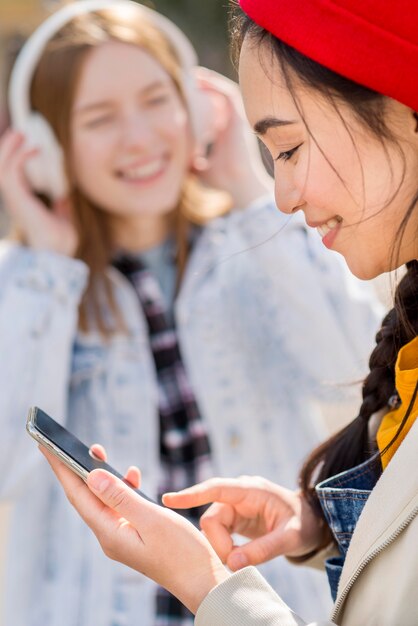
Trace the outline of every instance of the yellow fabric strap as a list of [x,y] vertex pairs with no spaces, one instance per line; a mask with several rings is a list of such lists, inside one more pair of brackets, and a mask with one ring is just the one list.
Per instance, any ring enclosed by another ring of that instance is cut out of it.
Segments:
[[[395,370],[395,382],[396,388],[401,400],[400,407],[386,414],[383,418],[377,434],[377,444],[380,451],[382,452],[395,436],[410,404],[418,379],[418,336],[402,348],[398,355]],[[383,469],[387,466],[398,448],[407,434],[418,415],[418,397],[416,397],[410,414],[399,436],[392,446],[382,455],[382,463]]]

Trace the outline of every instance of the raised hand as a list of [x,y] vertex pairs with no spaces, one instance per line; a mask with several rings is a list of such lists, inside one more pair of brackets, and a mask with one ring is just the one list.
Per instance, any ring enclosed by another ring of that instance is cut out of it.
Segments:
[[206,183],[229,192],[232,196],[237,207],[243,208],[261,196],[273,190],[273,181],[267,174],[262,161],[256,139],[250,128],[245,113],[238,85],[229,79],[211,70],[201,67],[196,70],[198,84],[202,90],[208,92],[212,100],[212,112],[207,112],[208,117],[212,118],[212,128],[208,128],[207,134],[212,140],[210,153],[207,157],[200,160],[201,166],[199,176]]
[[28,148],[25,144],[24,136],[16,131],[8,130],[0,140],[0,191],[2,196],[4,208],[23,236],[26,244],[35,249],[49,250],[69,256],[74,256],[78,241],[76,230],[71,220],[71,209],[67,199],[63,198],[56,202],[50,211],[31,190],[24,172],[25,163],[37,154],[37,150]]
[[[176,596],[194,613],[210,590],[229,576],[227,571],[206,539],[190,522],[174,512],[141,498],[137,493],[116,477],[103,470],[95,470],[88,475],[87,485],[55,457],[41,448],[66,493],[68,499],[95,534],[105,554],[110,558],[123,563],[150,578]],[[130,468],[124,477],[139,488],[140,476]],[[104,461],[106,456],[97,445],[91,450]]]
[[[324,524],[315,515],[299,493],[288,490],[260,477],[244,477],[236,479],[211,479],[177,493],[164,494],[163,501],[166,506],[174,508],[188,508],[215,502],[200,519],[202,529],[221,559],[233,571],[248,565],[257,565],[280,555],[298,557],[310,552],[322,544],[324,536]],[[250,539],[245,545],[235,546],[232,536],[235,532]]]

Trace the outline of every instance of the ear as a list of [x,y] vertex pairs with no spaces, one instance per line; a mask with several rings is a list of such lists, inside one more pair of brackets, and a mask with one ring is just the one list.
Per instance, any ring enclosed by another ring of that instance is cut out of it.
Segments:
[[418,113],[414,111],[413,114],[413,116],[415,120],[415,133],[418,133]]

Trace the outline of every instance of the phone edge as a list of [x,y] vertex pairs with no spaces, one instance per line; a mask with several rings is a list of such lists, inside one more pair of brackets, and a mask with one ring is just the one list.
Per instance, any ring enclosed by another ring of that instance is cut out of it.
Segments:
[[57,446],[48,439],[38,430],[34,421],[37,411],[37,407],[31,407],[29,410],[26,423],[26,429],[29,435],[38,443],[43,446],[67,466],[71,470],[79,476],[86,483],[88,475],[89,472],[79,465],[75,460],[70,457]]

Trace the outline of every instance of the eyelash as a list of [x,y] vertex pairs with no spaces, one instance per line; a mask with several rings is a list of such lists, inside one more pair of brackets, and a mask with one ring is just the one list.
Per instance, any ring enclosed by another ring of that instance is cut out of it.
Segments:
[[151,106],[157,106],[161,104],[162,105],[168,102],[169,98],[169,96],[165,94],[161,94],[163,95],[156,96],[148,100],[148,104]]
[[87,128],[89,128],[93,129],[101,126],[111,122],[113,118],[109,115],[110,116],[105,116],[92,120],[86,124]]
[[285,162],[289,160],[296,152],[301,146],[303,144],[299,144],[299,145],[287,151],[283,152],[282,152],[274,159],[275,161],[282,160]]

